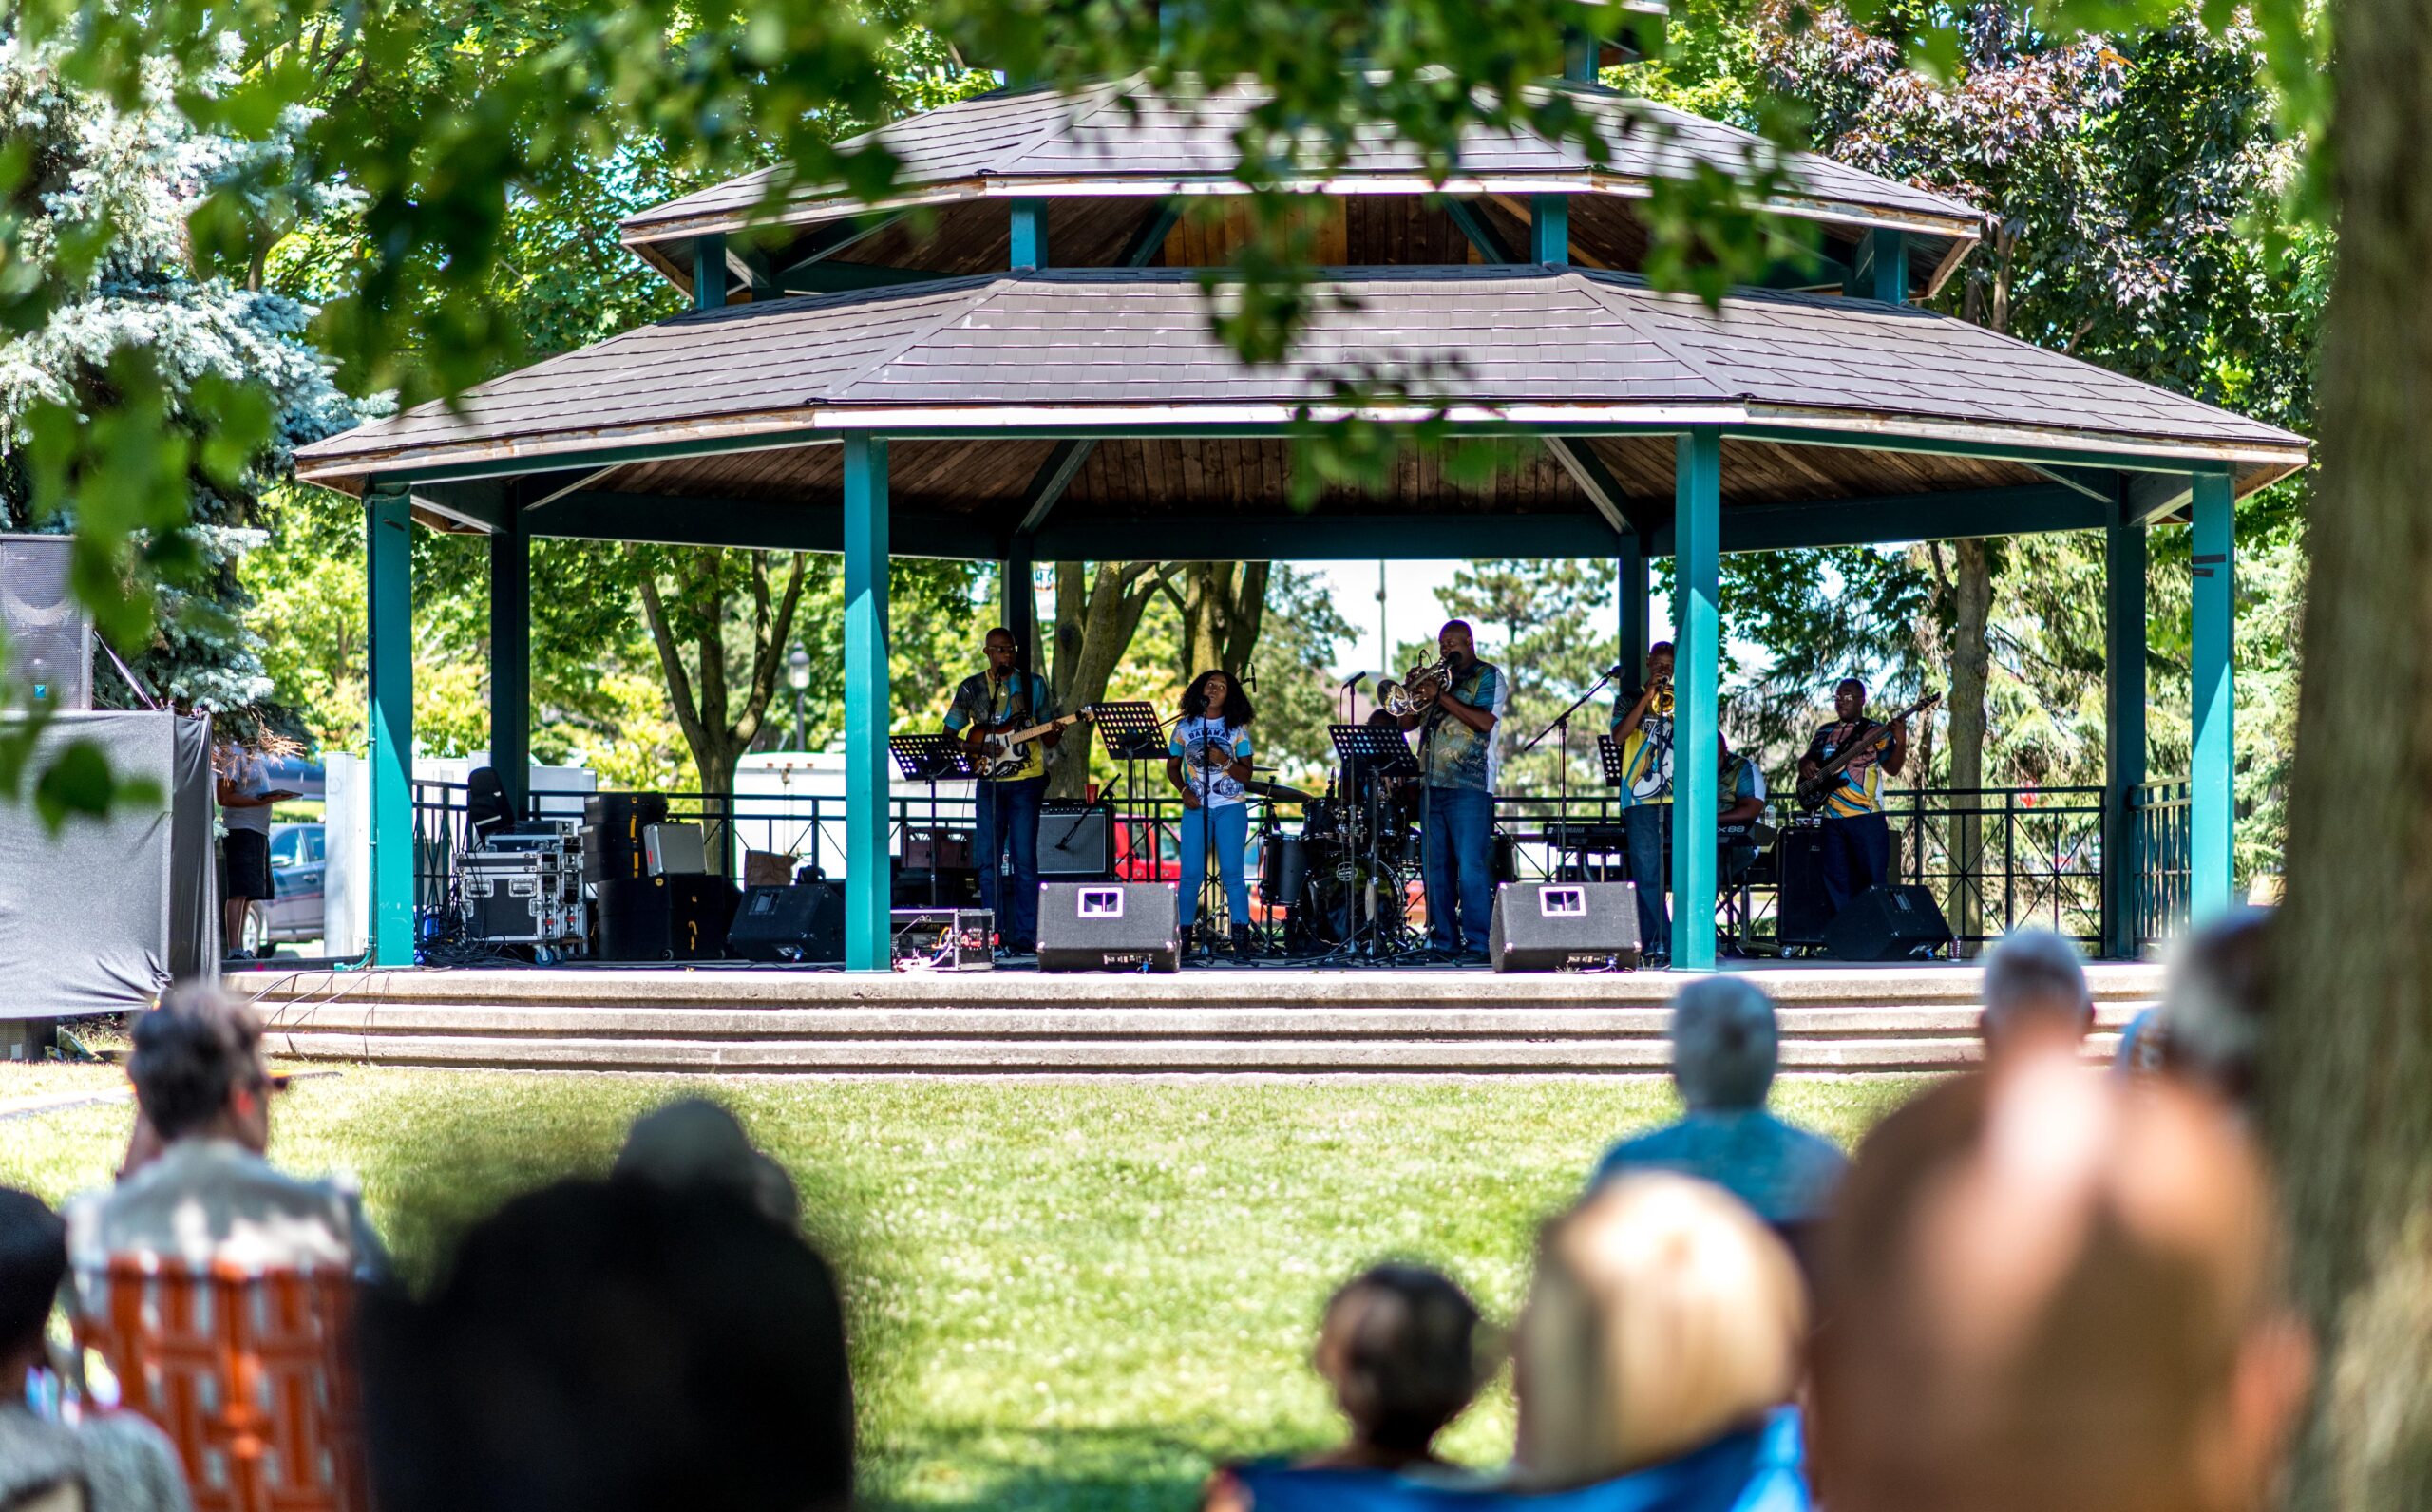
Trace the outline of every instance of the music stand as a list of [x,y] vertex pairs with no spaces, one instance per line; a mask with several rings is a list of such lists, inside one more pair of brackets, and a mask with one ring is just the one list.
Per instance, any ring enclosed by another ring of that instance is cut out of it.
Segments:
[[[1368,781],[1371,793],[1386,778],[1417,778],[1421,771],[1403,730],[1396,727],[1362,725],[1330,725],[1328,732],[1340,759],[1344,763],[1351,803],[1346,805],[1346,813],[1357,809],[1363,775]],[[1368,855],[1365,921],[1349,932],[1344,948],[1357,953],[1359,929],[1369,930],[1368,950],[1372,958],[1380,952],[1381,918],[1375,893],[1381,863],[1378,847],[1382,824],[1372,821],[1365,825]]]
[[[900,774],[908,782],[925,783],[929,789],[932,845],[929,871],[930,906],[939,907],[939,848],[935,841],[937,826],[937,784],[943,780],[976,777],[977,772],[967,748],[959,739],[942,733],[889,735],[888,747]],[[975,853],[978,843],[975,826]]]
[[[1141,762],[1162,761],[1169,754],[1165,728],[1152,705],[1146,702],[1115,702],[1095,704],[1093,722],[1109,756],[1124,769],[1127,799],[1139,802],[1137,766]],[[1141,839],[1135,828],[1127,830],[1121,861],[1135,859]],[[1154,836],[1158,821],[1150,814],[1150,876],[1154,878],[1157,854]]]

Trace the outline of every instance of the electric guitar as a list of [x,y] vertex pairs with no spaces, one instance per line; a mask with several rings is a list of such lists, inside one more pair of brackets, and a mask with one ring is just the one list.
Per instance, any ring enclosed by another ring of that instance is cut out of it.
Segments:
[[1090,705],[1069,714],[1025,728],[988,731],[983,736],[983,748],[972,758],[978,775],[984,780],[1014,776],[1028,763],[1031,744],[1048,732],[1093,718],[1097,706]]
[[1812,813],[1823,809],[1852,761],[1884,740],[1903,721],[1940,703],[1942,694],[1930,693],[1852,740],[1848,747],[1821,765],[1814,776],[1801,780],[1796,786],[1796,799],[1804,811]]

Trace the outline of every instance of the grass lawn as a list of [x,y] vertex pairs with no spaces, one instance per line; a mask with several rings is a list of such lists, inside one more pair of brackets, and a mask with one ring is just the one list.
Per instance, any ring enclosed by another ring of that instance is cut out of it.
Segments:
[[[1517,1302],[1535,1223],[1568,1199],[1606,1143],[1673,1115],[1669,1086],[1652,1079],[1352,1083],[726,1080],[357,1069],[300,1082],[277,1106],[276,1156],[294,1170],[351,1169],[404,1268],[418,1282],[434,1272],[454,1235],[506,1195],[563,1174],[603,1171],[634,1114],[688,1089],[725,1101],[802,1184],[809,1228],[846,1281],[854,1327],[866,1502],[877,1507],[1187,1508],[1214,1461],[1319,1446],[1338,1429],[1306,1359],[1316,1314],[1332,1287],[1361,1265],[1390,1256],[1442,1265],[1501,1320]],[[117,1104],[0,1122],[0,1181],[57,1199],[105,1180],[123,1149],[132,1109]],[[1777,1111],[1847,1143],[1919,1085],[1917,1078],[1789,1079],[1776,1089]],[[1500,1384],[1448,1439],[1455,1457],[1490,1465],[1509,1452],[1510,1397]],[[0,1101],[73,1085],[55,1071],[35,1087],[0,1068]],[[115,1071],[75,1073],[104,1088]]]

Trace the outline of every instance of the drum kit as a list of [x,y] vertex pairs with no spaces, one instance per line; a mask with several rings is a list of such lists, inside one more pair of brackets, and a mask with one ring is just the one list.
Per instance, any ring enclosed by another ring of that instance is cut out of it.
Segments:
[[[1339,950],[1371,943],[1380,954],[1400,946],[1409,880],[1419,873],[1420,853],[1415,793],[1386,781],[1350,784],[1331,781],[1323,796],[1272,782],[1246,783],[1247,793],[1262,800],[1260,899],[1271,910],[1283,910],[1284,945],[1288,951]],[[1298,831],[1283,830],[1278,809],[1297,806],[1302,811]]]

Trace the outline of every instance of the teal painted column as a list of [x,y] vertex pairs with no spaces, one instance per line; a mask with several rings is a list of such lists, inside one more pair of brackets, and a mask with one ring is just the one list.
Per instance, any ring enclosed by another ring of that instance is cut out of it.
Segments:
[[694,306],[696,311],[722,308],[727,302],[728,274],[726,262],[726,237],[721,234],[706,234],[694,240]]
[[1716,964],[1719,682],[1720,676],[1720,431],[1704,427],[1680,435],[1677,442],[1675,538],[1676,707],[1672,841],[1672,964],[1679,969],[1710,971]]
[[1623,533],[1618,558],[1619,576],[1619,642],[1617,663],[1625,670],[1625,679],[1642,677],[1649,638],[1648,616],[1648,562],[1644,538],[1634,532]]
[[1000,569],[1001,622],[1013,635],[1021,651],[1020,666],[1029,671],[1038,671],[1042,660],[1036,643],[1034,570],[1035,566],[1033,537],[1016,536]]
[[1909,294],[1909,269],[1904,232],[1878,229],[1862,233],[1852,257],[1851,272],[1845,282],[1845,293],[1851,296],[1872,299],[1888,303],[1905,303]]
[[1017,198],[1011,201],[1009,266],[1016,270],[1034,270],[1049,266],[1047,201],[1037,198]]
[[846,750],[846,964],[849,972],[884,972],[890,968],[891,853],[888,736],[891,700],[887,619],[888,560],[887,452],[884,438],[853,435],[844,439],[845,633],[845,694]]
[[529,538],[522,533],[520,517],[489,537],[490,761],[519,815],[526,818],[529,773]]
[[2138,953],[2137,927],[2144,874],[2132,799],[2146,778],[2147,539],[2143,525],[2115,524],[2107,528],[2105,544],[2106,755],[2103,833],[2103,954],[2116,959],[2133,959]]
[[2227,908],[2232,900],[2234,816],[2233,555],[2234,509],[2230,477],[2218,473],[2194,475],[2192,480],[2193,670],[2190,833],[2192,917],[2199,922]]
[[1568,196],[1549,194],[1531,196],[1530,250],[1530,260],[1538,264],[1568,265],[1570,259],[1568,205]]
[[1592,84],[1598,82],[1597,59],[1600,49],[1599,40],[1588,32],[1574,28],[1566,32],[1564,78],[1568,82]]
[[410,565],[411,529],[409,496],[402,486],[380,485],[367,494],[367,677],[370,793],[370,963],[377,966],[411,966],[414,961],[414,820],[411,791],[413,661]]

